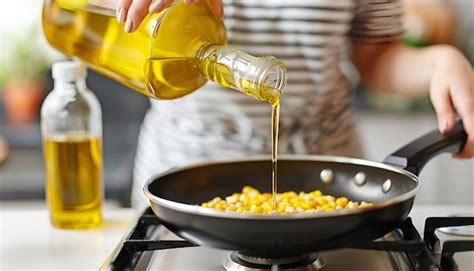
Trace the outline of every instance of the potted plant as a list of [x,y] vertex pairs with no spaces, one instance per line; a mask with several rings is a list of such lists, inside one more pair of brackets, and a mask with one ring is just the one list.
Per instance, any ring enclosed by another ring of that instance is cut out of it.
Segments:
[[9,49],[4,55],[0,62],[0,89],[3,89],[3,101],[8,121],[15,123],[26,123],[31,122],[37,119],[40,104],[44,94],[45,76],[51,62],[49,56],[38,45],[37,38],[38,34],[37,29],[31,29],[26,36],[15,38],[11,37],[7,39],[10,43]]

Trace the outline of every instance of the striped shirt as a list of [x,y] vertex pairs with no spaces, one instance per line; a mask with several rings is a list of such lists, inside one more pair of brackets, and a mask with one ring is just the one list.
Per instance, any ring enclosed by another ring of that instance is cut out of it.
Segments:
[[[402,31],[401,19],[402,7],[398,0],[223,0],[229,45],[256,56],[272,55],[280,59],[288,67],[288,85],[281,99],[280,140],[279,153],[316,154],[325,154],[351,156],[359,156],[360,152],[351,118],[350,105],[351,86],[341,69],[341,59],[346,49],[348,36],[370,42],[382,42],[397,39]],[[201,89],[183,98],[170,101],[151,101],[152,105],[141,128],[134,171],[134,183],[132,191],[132,203],[139,206],[145,202],[142,193],[143,184],[149,178],[170,168],[201,160],[218,159],[270,152],[271,140],[271,106],[235,91],[224,89],[214,83],[210,82]]]

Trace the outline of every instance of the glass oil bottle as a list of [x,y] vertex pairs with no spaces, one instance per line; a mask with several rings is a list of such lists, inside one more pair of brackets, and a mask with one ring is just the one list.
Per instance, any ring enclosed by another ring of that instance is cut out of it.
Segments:
[[45,185],[46,197],[50,213],[50,220],[54,227],[66,229],[76,229],[95,228],[100,226],[102,218],[101,211],[101,205],[103,196],[102,187],[102,149],[101,144],[102,130],[100,105],[95,95],[85,86],[86,69],[80,62],[62,62],[53,64],[54,88],[46,98],[41,109],[41,122],[45,171]]
[[51,45],[66,55],[77,57],[96,70],[149,97],[161,99],[172,99],[188,94],[202,86],[207,80],[211,80],[225,87],[233,88],[258,99],[273,104],[277,101],[286,84],[286,68],[278,59],[268,56],[257,58],[226,45],[226,32],[222,18],[214,13],[209,0],[201,0],[198,4],[187,5],[181,0],[159,13],[147,15],[135,33],[124,32],[124,25],[116,20],[114,6],[103,4],[111,1],[85,0],[46,0],[43,9],[42,22],[44,34]]

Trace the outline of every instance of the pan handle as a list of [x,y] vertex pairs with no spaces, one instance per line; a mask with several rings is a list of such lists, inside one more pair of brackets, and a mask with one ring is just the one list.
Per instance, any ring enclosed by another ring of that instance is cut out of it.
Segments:
[[438,130],[434,130],[418,138],[399,149],[385,159],[383,163],[402,167],[406,170],[418,175],[426,163],[431,159],[441,153],[448,152],[455,153],[460,151],[468,138],[461,120],[458,120],[454,128],[447,135],[442,135]]

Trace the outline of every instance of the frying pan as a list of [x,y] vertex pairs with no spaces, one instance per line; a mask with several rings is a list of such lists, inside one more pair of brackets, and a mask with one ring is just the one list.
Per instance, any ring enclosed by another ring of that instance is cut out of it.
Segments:
[[274,214],[263,215],[234,213],[203,208],[198,205],[217,196],[224,197],[241,190],[244,185],[251,185],[262,191],[271,191],[271,165],[269,157],[255,157],[243,160],[222,161],[197,164],[175,169],[148,180],[144,188],[144,192],[155,214],[169,230],[195,244],[236,251],[244,255],[275,258],[280,257],[288,257],[311,252],[331,249],[364,243],[383,236],[400,225],[407,217],[412,207],[416,193],[420,186],[417,176],[425,164],[433,157],[442,152],[456,152],[461,149],[467,137],[462,124],[459,120],[449,135],[443,136],[437,131],[433,131],[413,141],[387,157],[383,163],[343,157],[323,156],[282,156],[278,163],[278,191],[311,191],[317,189],[337,197],[344,196],[352,200],[374,202],[372,207],[357,209],[346,209],[329,212],[300,213],[284,215]]

